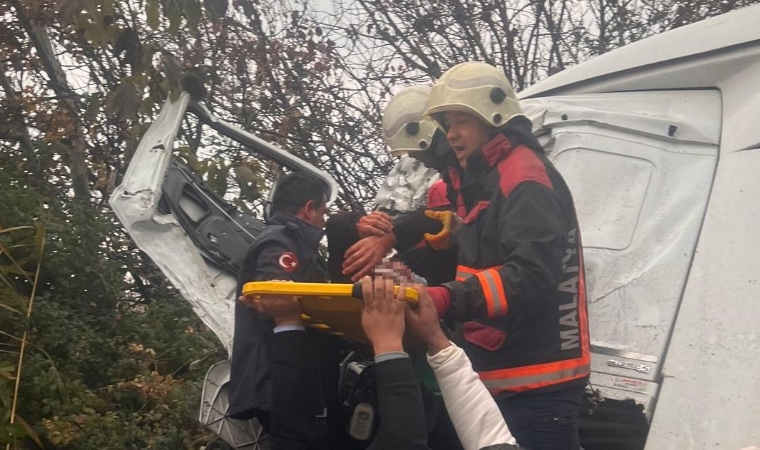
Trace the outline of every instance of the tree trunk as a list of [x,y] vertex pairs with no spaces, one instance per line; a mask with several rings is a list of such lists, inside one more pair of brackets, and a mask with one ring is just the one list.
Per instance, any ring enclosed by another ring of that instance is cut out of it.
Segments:
[[61,66],[55,55],[46,29],[34,23],[27,14],[26,10],[19,0],[11,0],[11,4],[17,12],[18,19],[32,42],[37,52],[50,81],[50,86],[58,98],[69,111],[74,125],[74,130],[70,137],[70,143],[67,148],[74,192],[77,198],[88,199],[90,194],[89,183],[89,172],[86,162],[86,145],[78,106],[74,100],[74,94],[68,83]]

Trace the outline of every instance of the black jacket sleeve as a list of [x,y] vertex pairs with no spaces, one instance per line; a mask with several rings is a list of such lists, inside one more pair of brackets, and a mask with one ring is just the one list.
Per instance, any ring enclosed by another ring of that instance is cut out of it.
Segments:
[[[241,288],[244,283],[251,281],[269,281],[276,280],[291,281],[296,281],[296,266],[291,269],[288,266],[294,262],[300,264],[298,260],[294,249],[289,246],[285,243],[278,240],[271,240],[261,245],[255,255],[247,255],[246,260],[240,273],[238,281]],[[255,269],[247,273],[245,271],[246,266]],[[249,264],[249,257],[256,260]],[[287,258],[283,259],[283,255],[287,255]]]
[[[541,300],[553,298],[563,272],[563,256],[571,228],[568,213],[563,207],[556,192],[539,183],[528,181],[517,186],[509,196],[489,206],[499,208],[499,234],[496,239],[502,264],[486,271],[483,277],[472,276],[463,282],[457,281],[444,284],[451,292],[451,312],[455,320],[460,321],[498,316],[528,308],[542,307]],[[486,298],[484,281],[496,280],[497,288],[491,299]],[[502,292],[506,308],[488,307],[501,299],[492,298]],[[503,291],[497,285],[503,285]]]
[[336,283],[351,283],[351,277],[343,274],[342,267],[346,251],[360,239],[356,226],[358,222],[366,213],[356,211],[337,214],[330,217],[326,223],[325,229],[328,245],[328,271],[331,282]]
[[406,213],[401,215],[394,220],[393,231],[396,241],[395,249],[400,252],[404,252],[411,248],[422,240],[425,233],[436,234],[442,230],[442,224],[437,220],[428,217],[424,214],[427,209],[442,210],[448,209],[444,207],[434,208],[427,208],[423,207]]
[[311,400],[314,396],[315,385],[311,383],[314,367],[311,361],[308,333],[298,330],[275,333],[272,340],[271,374],[273,385],[273,398],[271,414],[271,431],[272,447],[281,450],[305,450],[314,448],[312,426],[316,412]]
[[376,363],[375,370],[377,379],[378,405],[380,421],[380,427],[369,450],[427,450],[427,435],[424,410],[419,383],[411,362],[410,358],[399,358]]
[[[236,301],[234,306],[235,312],[234,335],[229,390],[229,413],[232,418],[244,420],[255,416],[263,423],[267,423],[271,403],[270,352],[269,342],[272,332],[272,319],[259,316],[256,310]],[[237,295],[240,295],[244,284],[251,281],[292,280],[294,272],[289,272],[279,265],[279,256],[292,250],[286,244],[277,239],[266,238],[257,246],[251,246],[247,253],[238,275]]]

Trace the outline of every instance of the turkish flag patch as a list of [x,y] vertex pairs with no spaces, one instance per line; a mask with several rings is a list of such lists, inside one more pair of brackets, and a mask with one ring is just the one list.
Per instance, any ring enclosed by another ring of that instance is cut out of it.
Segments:
[[294,253],[290,252],[284,252],[279,256],[278,263],[285,271],[289,272],[293,272],[297,269],[298,265],[298,258]]

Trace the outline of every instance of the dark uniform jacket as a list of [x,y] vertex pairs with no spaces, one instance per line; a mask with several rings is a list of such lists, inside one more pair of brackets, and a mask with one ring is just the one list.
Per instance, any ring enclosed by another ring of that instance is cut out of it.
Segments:
[[[287,397],[277,396],[277,383],[271,373],[272,358],[277,356],[272,350],[273,324],[270,319],[259,316],[256,310],[236,301],[235,310],[235,328],[229,388],[229,415],[240,420],[257,416],[266,426],[272,413],[273,440],[282,435],[277,429],[276,412],[289,408],[293,409],[291,416],[295,422],[301,421],[310,425],[298,433],[318,438],[325,438],[330,434],[324,423],[319,423],[325,416],[325,408],[332,410],[337,408],[334,394],[337,390],[337,384],[342,341],[331,336],[319,334],[309,341],[308,352],[320,362],[312,365],[309,380],[315,384],[308,399],[301,399],[297,405],[288,404]],[[238,295],[246,282],[278,280],[302,282],[327,282],[326,267],[319,253],[318,245],[323,235],[322,231],[292,216],[282,213],[275,213],[267,227],[248,250],[238,277]],[[297,433],[292,435],[293,440],[300,438]]]
[[[580,235],[572,197],[562,177],[544,155],[539,145],[513,145],[505,134],[501,134],[470,156],[466,174],[458,167],[451,167],[444,173],[449,199],[464,223],[456,232],[456,243],[459,249],[457,280],[445,284],[450,293],[450,306],[447,317],[460,324],[454,340],[466,351],[487,387],[493,394],[552,391],[586,383],[590,361],[585,282]],[[429,225],[416,213],[401,223],[396,222],[394,230],[401,245],[409,245]]]
[[[374,370],[377,385],[378,407],[375,413],[379,415],[380,426],[367,450],[426,450],[427,434],[420,388],[415,372],[409,358],[398,358],[376,363]],[[309,355],[307,343],[315,336],[309,331],[290,331],[278,333],[274,336],[274,347],[278,355],[273,359],[272,376],[279,380],[283,396],[287,396],[289,403],[300,403],[311,395],[309,385],[302,381],[313,376],[312,362],[313,356]],[[306,424],[296,424],[291,420],[287,432],[299,437],[292,439],[294,444],[285,448],[296,450],[311,450],[328,447],[320,447],[305,436],[299,434],[299,428],[303,429]],[[329,448],[338,450],[356,447],[355,443],[349,444],[345,441],[336,444]]]

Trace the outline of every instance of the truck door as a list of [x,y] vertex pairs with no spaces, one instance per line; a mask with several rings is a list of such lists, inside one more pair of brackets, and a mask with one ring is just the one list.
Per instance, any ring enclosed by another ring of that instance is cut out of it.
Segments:
[[718,90],[676,90],[668,91],[628,92],[551,97],[523,100],[524,107],[549,155],[566,180],[574,197],[583,237],[589,304],[592,363],[591,384],[610,399],[633,399],[650,418],[658,390],[662,362],[673,327],[703,219],[717,163],[721,123],[721,98]]

